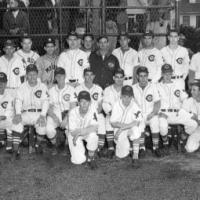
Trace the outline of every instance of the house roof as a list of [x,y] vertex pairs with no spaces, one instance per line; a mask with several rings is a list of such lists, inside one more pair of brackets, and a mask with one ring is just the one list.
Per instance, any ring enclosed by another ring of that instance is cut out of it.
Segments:
[[200,14],[200,3],[189,3],[189,0],[181,0],[179,1],[178,2],[178,6],[180,15],[181,14],[198,14],[196,13]]

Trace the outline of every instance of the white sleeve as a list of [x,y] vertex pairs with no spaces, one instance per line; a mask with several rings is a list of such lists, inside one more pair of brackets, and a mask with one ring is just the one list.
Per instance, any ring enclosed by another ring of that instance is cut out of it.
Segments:
[[113,106],[111,115],[110,120],[111,123],[113,123],[121,121],[119,115],[119,109],[118,102],[116,102]]
[[57,66],[60,67],[61,67],[65,69],[65,58],[64,51],[63,54],[62,52],[58,58]]
[[156,77],[157,82],[161,77],[161,69],[163,64],[164,64],[161,52],[158,50],[156,57],[157,70]]
[[15,106],[16,114],[21,114],[22,110],[23,100],[23,94],[24,96],[23,91],[20,90],[20,87],[17,91],[16,99],[15,102]]
[[47,87],[45,86],[43,90],[42,97],[43,98],[41,98],[43,102],[42,103],[42,110],[41,115],[46,116],[47,112],[49,108],[49,95]]
[[183,70],[184,80],[187,76],[189,71],[189,65],[190,61],[189,54],[187,49],[185,49],[184,65],[184,72]]
[[70,132],[74,131],[76,129],[80,128],[79,125],[78,120],[78,116],[77,116],[75,111],[77,111],[75,109],[77,108],[75,108],[73,109],[69,112],[69,128]]
[[[193,55],[191,61],[189,69],[195,72],[196,72],[197,68],[197,64],[199,64],[197,62],[196,55]],[[199,61],[200,61],[200,60],[199,59]]]
[[103,97],[103,101],[102,105],[103,109],[106,114],[110,113],[112,110],[112,105],[110,101],[109,102],[110,95],[108,90],[106,88],[104,91]]

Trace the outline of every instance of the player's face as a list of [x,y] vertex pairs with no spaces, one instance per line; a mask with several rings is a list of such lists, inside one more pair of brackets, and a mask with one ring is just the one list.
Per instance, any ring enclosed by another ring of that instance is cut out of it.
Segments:
[[86,99],[81,99],[79,103],[80,108],[80,112],[83,113],[87,113],[90,105],[90,101],[84,100]]
[[123,48],[127,48],[129,44],[130,41],[129,38],[128,38],[125,36],[121,36],[119,42],[120,42],[120,46]]
[[163,80],[166,82],[170,82],[172,77],[172,72],[164,72],[166,73],[162,73]]
[[114,81],[117,86],[122,86],[123,85],[124,77],[122,74],[115,74],[115,76],[113,78]]
[[179,40],[179,37],[177,32],[171,32],[169,36],[168,35],[169,43],[173,45],[177,45]]
[[4,51],[6,55],[11,56],[14,54],[15,50],[15,48],[11,46],[6,46],[5,48],[4,46]]
[[64,85],[65,84],[65,80],[66,76],[62,74],[58,74],[55,76],[55,80],[56,80],[58,85]]
[[148,83],[148,74],[144,72],[141,72],[138,76],[137,74],[139,84],[140,86],[145,87]]
[[144,46],[146,47],[150,47],[152,44],[153,39],[152,36],[144,36],[143,43],[144,41]]
[[69,38],[67,40],[68,44],[70,49],[76,49],[78,47],[79,43],[78,38],[75,36],[69,36]]
[[34,71],[32,71],[28,73],[27,76],[27,80],[29,84],[29,85],[33,86],[37,84],[38,73]]
[[32,47],[32,43],[31,39],[27,38],[23,39],[23,41],[21,43],[22,49],[26,52],[30,52]]
[[15,0],[10,0],[9,2],[10,8],[16,8],[18,6],[18,2]]
[[200,88],[197,86],[193,85],[191,89],[191,92],[192,96],[194,99],[198,99],[200,96]]
[[103,39],[100,39],[98,43],[100,50],[104,50],[104,51],[108,50],[109,44],[108,40],[105,38],[101,38]]
[[52,55],[54,54],[55,50],[55,45],[51,43],[47,44],[46,45],[44,48],[46,52],[46,54],[51,56]]
[[122,95],[121,97],[122,103],[125,107],[129,106],[130,103],[132,99],[132,96]]
[[4,94],[5,89],[7,84],[7,82],[0,82],[0,94]]
[[86,50],[91,50],[93,45],[93,41],[91,37],[88,36],[84,38],[83,45]]
[[85,82],[88,83],[93,83],[93,79],[94,81],[95,75],[92,73],[94,72],[86,72],[84,78],[85,78]]

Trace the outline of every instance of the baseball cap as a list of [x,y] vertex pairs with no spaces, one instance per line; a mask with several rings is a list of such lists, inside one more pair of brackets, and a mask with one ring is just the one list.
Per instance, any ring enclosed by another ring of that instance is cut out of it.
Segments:
[[147,67],[143,66],[138,66],[138,68],[136,72],[137,76],[138,75],[143,72],[148,74],[149,73]]
[[45,46],[48,44],[53,44],[55,47],[55,40],[52,38],[47,38],[44,43],[44,47]]
[[120,74],[124,77],[125,76],[124,71],[124,70],[120,68],[116,70],[115,69],[114,76],[118,74]]
[[102,39],[104,38],[105,39],[108,41],[108,36],[106,35],[102,35],[97,38],[97,42],[98,42]]
[[67,74],[65,73],[65,69],[61,67],[57,67],[59,68],[56,68],[54,72],[54,76],[59,75],[57,74],[63,75]]
[[34,64],[29,64],[26,68],[26,74],[28,74],[30,72],[34,71],[38,73],[38,70],[36,65]]
[[4,43],[4,47],[9,47],[7,46],[14,47],[15,47],[15,44],[13,40],[6,40]]
[[86,91],[81,91],[78,95],[78,102],[79,102],[83,99],[87,101],[91,101],[90,93]]
[[67,38],[67,40],[70,36],[74,36],[78,38],[78,34],[74,31],[72,31],[68,33]]
[[0,82],[7,82],[7,75],[5,73],[1,72],[0,73]]
[[191,83],[189,84],[192,86],[196,86],[200,88],[200,79],[196,79]]
[[173,72],[172,66],[169,64],[165,64],[161,66],[163,67],[161,69],[162,73]]
[[131,86],[127,85],[126,85],[122,87],[121,91],[121,95],[126,96],[131,96],[129,97],[133,96],[133,90]]
[[152,36],[153,38],[154,34],[153,31],[149,30],[147,30],[143,33],[143,37],[148,36]]

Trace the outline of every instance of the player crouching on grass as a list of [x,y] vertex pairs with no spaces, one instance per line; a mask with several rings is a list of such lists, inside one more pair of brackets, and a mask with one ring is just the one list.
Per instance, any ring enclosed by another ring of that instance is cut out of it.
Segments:
[[75,164],[81,164],[85,162],[86,160],[85,151],[85,147],[83,141],[86,141],[87,145],[86,146],[88,152],[88,156],[87,161],[90,168],[93,169],[97,168],[97,166],[95,160],[95,151],[97,150],[98,146],[98,138],[97,134],[98,128],[98,116],[96,108],[91,102],[91,98],[89,92],[85,91],[81,91],[78,95],[78,107],[77,107],[73,109],[69,112],[69,130],[68,139],[69,147],[71,155],[71,162]]
[[122,87],[121,92],[121,99],[116,102],[113,107],[111,116],[110,121],[112,125],[115,129],[116,154],[117,157],[122,158],[128,156],[130,148],[130,140],[133,144],[133,151],[132,164],[133,168],[138,168],[140,167],[140,163],[138,162],[139,146],[142,129],[142,120],[143,120],[142,116],[141,111],[133,99],[133,90],[131,86],[126,85]]

